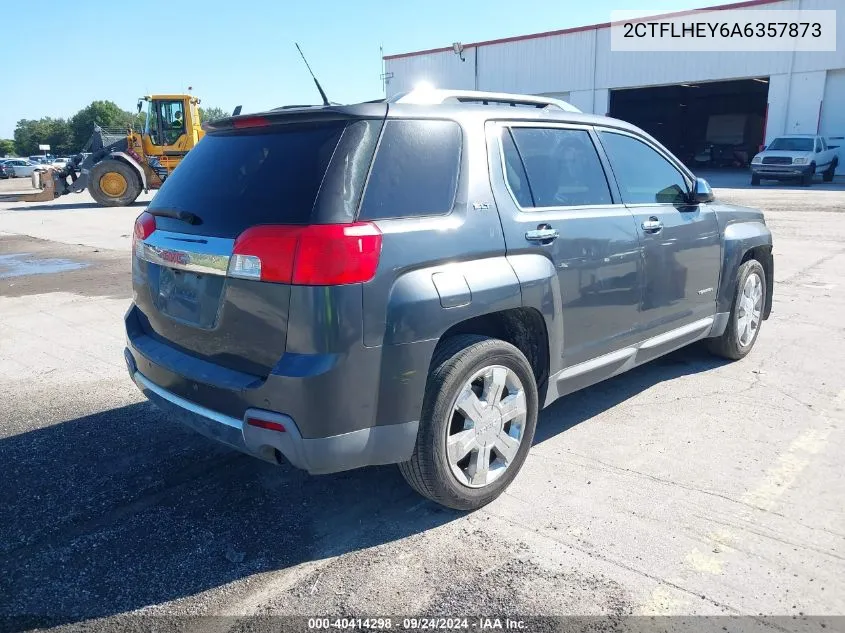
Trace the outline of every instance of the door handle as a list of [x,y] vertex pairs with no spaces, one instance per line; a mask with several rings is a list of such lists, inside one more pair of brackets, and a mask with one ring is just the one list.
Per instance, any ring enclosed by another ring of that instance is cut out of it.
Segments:
[[537,229],[528,231],[525,234],[525,238],[530,241],[543,242],[549,242],[553,241],[559,237],[559,232],[555,229],[548,225],[540,225]]
[[643,230],[648,233],[656,233],[662,230],[663,224],[657,217],[651,217],[647,220],[643,221],[641,225]]

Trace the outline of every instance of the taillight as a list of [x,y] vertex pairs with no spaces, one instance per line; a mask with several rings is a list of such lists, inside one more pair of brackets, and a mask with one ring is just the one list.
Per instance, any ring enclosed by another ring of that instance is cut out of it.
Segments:
[[235,242],[229,268],[229,275],[234,277],[300,285],[335,285],[366,282],[374,277],[378,265],[383,235],[373,223],[362,223],[297,226],[285,226],[273,225],[251,227],[242,233]]
[[156,230],[156,226],[155,217],[147,212],[143,212],[138,217],[135,222],[133,234],[133,252],[136,252],[138,243],[146,239],[150,234]]

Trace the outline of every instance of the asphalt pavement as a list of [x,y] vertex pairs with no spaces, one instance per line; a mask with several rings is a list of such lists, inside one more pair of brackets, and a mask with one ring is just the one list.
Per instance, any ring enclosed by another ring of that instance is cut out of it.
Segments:
[[[715,359],[697,345],[563,399],[542,412],[534,445],[520,476],[500,499],[472,515],[445,510],[410,491],[393,466],[313,477],[286,466],[273,466],[228,450],[176,425],[143,399],[129,380],[123,360],[122,317],[132,298],[129,274],[132,222],[144,205],[102,210],[83,194],[47,203],[0,203],[0,630],[21,631],[37,626],[87,627],[121,622],[124,616],[174,616],[186,630],[241,630],[257,615],[541,615],[704,615],[815,617],[845,614],[845,490],[841,458],[845,449],[845,185],[811,187],[744,186],[743,179],[731,172],[711,175],[719,199],[764,208],[775,239],[775,302],[752,355],[734,364]],[[198,622],[182,616],[225,616]],[[3,192],[20,185],[0,180]]]

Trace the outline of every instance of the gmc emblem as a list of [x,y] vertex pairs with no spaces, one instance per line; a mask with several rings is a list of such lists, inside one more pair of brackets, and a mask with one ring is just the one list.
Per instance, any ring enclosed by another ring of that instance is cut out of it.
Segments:
[[160,254],[161,259],[169,263],[173,263],[181,265],[188,265],[190,262],[190,257],[187,253],[178,251],[168,250],[163,250]]

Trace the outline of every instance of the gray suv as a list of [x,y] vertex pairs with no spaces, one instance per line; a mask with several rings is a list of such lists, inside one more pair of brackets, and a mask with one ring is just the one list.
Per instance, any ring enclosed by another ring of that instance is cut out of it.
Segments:
[[772,304],[773,263],[771,234],[760,211],[715,202],[710,188],[650,136],[623,121],[579,113],[563,102],[515,95],[429,91],[358,105],[283,109],[216,121],[136,221],[133,244],[134,301],[126,316],[126,361],[133,381],[153,402],[202,434],[272,463],[288,462],[311,473],[329,473],[370,465],[396,463],[409,484],[420,493],[451,508],[475,509],[495,499],[519,472],[532,443],[539,411],[560,397],[704,338],[716,354],[738,360],[750,351]]

